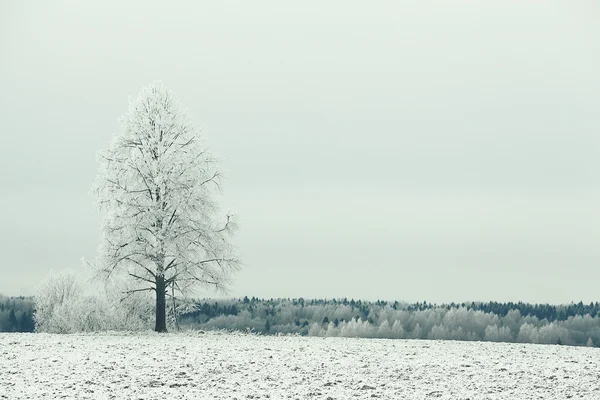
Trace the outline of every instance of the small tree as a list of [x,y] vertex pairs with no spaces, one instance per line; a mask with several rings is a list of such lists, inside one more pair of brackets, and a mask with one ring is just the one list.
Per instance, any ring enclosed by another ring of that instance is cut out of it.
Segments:
[[160,84],[153,84],[143,90],[130,104],[128,113],[122,118],[122,132],[114,138],[109,148],[99,154],[100,166],[95,190],[101,209],[106,211],[99,254],[95,267],[107,279],[117,275],[126,277],[132,285],[124,292],[153,291],[156,296],[156,312],[155,331],[166,332],[166,297],[168,292],[186,293],[197,285],[209,285],[221,290],[226,288],[234,271],[238,270],[240,263],[229,240],[236,227],[233,215],[227,214],[220,223],[216,218],[219,209],[212,195],[221,188],[222,174],[219,170],[217,161],[204,146],[199,135],[172,94]]
[[67,270],[56,273],[52,271],[49,274],[38,288],[34,300],[34,311],[33,318],[35,325],[35,330],[39,332],[51,332],[60,333],[69,330],[59,325],[59,320],[63,321],[71,318],[59,318],[58,314],[62,315],[67,310],[71,310],[79,300],[83,293],[83,289],[77,275],[74,271]]
[[[125,299],[121,299],[122,290],[117,282],[105,286],[104,290],[99,293],[93,293],[85,290],[84,285],[85,276],[81,276],[73,271],[66,270],[58,273],[51,272],[41,284],[34,298],[34,311],[35,331],[51,333],[68,333],[110,330],[144,330],[149,328],[153,314],[153,307],[149,307],[148,293],[133,293]],[[21,323],[21,330],[25,325],[34,330],[30,314],[25,324]]]

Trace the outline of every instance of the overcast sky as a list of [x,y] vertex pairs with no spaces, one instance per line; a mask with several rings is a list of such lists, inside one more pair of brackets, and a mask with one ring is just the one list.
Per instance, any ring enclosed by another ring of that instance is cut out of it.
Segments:
[[0,2],[0,123],[1,127],[0,194],[1,293],[30,295],[50,269],[82,269],[81,258],[94,259],[99,241],[99,214],[90,191],[96,172],[96,151],[107,146],[130,99],[144,86],[159,79],[179,98],[229,172],[221,205],[240,215],[241,230],[235,240],[246,264],[231,289],[230,296],[352,298],[442,302],[476,300],[551,302],[600,300],[600,5],[595,1],[314,1],[164,2],[159,6],[152,2],[80,1],[27,2],[14,0]]

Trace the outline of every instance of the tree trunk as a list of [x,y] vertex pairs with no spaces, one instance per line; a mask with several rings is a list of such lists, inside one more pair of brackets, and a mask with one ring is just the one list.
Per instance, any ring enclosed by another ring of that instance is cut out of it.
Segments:
[[166,321],[166,294],[165,279],[163,275],[156,276],[156,317],[155,332],[167,332]]

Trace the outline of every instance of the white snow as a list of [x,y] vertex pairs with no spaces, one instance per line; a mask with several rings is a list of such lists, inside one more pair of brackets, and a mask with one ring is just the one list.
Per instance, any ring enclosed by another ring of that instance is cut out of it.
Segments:
[[564,346],[475,342],[263,336],[242,334],[189,332],[173,334],[84,334],[62,335],[40,334],[0,334],[0,399],[267,399],[497,399],[600,399],[600,349]]

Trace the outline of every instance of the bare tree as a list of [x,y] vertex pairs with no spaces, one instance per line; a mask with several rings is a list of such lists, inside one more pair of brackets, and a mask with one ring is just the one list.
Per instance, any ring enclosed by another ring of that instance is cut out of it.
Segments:
[[142,90],[136,99],[130,102],[129,111],[122,118],[122,132],[115,137],[107,150],[99,153],[99,171],[95,188],[100,208],[106,211],[98,260],[93,265],[107,280],[116,275],[128,278],[132,285],[127,289],[126,294],[142,291],[154,291],[156,295],[156,332],[166,332],[166,297],[170,287],[174,293],[186,293],[198,285],[208,285],[223,291],[228,286],[233,272],[239,269],[240,262],[229,239],[237,228],[233,214],[228,214],[218,221],[219,208],[213,196],[221,190],[222,174],[218,168],[218,162],[203,145],[199,134],[171,93],[160,84],[153,84]]

